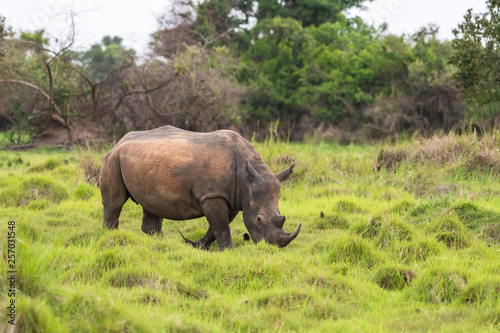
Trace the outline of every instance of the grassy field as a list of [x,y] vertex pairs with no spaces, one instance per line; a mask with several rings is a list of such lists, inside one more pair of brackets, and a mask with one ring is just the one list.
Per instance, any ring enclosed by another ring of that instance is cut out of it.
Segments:
[[[106,152],[51,150],[49,146],[26,152],[0,151],[0,210],[2,233],[6,234],[8,220],[16,221],[17,241],[17,332],[252,332],[263,331],[346,332],[427,331],[496,332],[500,330],[500,136],[498,132],[481,137],[452,135],[385,146],[341,146],[334,144],[313,144],[257,143],[256,147],[273,172],[280,171],[294,161],[297,165],[290,181],[283,185],[279,210],[288,217],[284,229],[291,232],[302,222],[302,232],[288,247],[281,249],[263,243],[255,244],[243,240],[245,229],[240,214],[232,224],[234,250],[218,252],[216,243],[209,252],[198,250],[184,244],[176,228],[193,240],[203,236],[208,224],[204,218],[185,222],[163,221],[164,238],[151,237],[140,232],[142,209],[129,200],[122,211],[120,228],[114,232],[102,229],[102,209],[98,187],[92,184],[92,171],[99,167],[99,159],[92,165],[92,156],[100,156]],[[4,274],[0,280],[1,330],[8,328],[6,312],[8,282]],[[7,270],[5,236],[2,241],[2,272]]]

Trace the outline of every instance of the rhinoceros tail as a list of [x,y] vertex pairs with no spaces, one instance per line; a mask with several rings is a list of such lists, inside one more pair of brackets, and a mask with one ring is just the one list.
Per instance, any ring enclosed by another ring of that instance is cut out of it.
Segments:
[[190,240],[185,237],[184,236],[178,228],[177,230],[181,236],[184,240],[186,244],[191,244],[193,247],[198,248],[198,245],[194,242]]

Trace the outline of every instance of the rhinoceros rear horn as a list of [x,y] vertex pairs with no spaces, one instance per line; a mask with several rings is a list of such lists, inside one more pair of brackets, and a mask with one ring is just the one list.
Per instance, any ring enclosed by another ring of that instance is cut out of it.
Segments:
[[285,181],[293,172],[293,168],[295,167],[295,163],[291,163],[293,164],[288,168],[277,174],[275,174],[276,178],[281,182]]
[[249,162],[247,162],[246,169],[248,176],[249,180],[253,183],[261,183],[264,181],[262,176],[257,172]]
[[296,238],[299,233],[301,228],[301,224],[299,224],[299,227],[293,233],[289,233],[283,232],[278,236],[278,240],[277,245],[280,247],[285,247],[292,241]]
[[286,218],[285,216],[274,216],[271,221],[277,229],[282,229],[285,222]]

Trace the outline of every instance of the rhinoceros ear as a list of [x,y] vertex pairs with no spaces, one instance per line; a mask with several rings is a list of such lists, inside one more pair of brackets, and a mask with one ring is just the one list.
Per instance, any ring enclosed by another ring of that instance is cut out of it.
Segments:
[[263,177],[255,170],[249,162],[247,162],[246,169],[248,176],[249,180],[253,183],[260,183],[264,181]]
[[286,180],[293,172],[293,168],[295,167],[295,163],[291,163],[293,164],[288,168],[277,174],[275,174],[275,175],[280,182],[282,182]]

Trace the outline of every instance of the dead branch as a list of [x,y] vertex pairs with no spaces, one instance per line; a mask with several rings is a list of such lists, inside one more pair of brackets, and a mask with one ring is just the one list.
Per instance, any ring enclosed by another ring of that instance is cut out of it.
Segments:
[[69,126],[65,121],[63,118],[62,113],[58,106],[55,103],[45,91],[39,87],[31,83],[25,81],[12,79],[7,79],[9,80],[1,80],[0,82],[4,82],[19,83],[33,88],[40,92],[53,106],[56,111],[56,113],[51,114],[51,118],[66,128],[69,128]]

